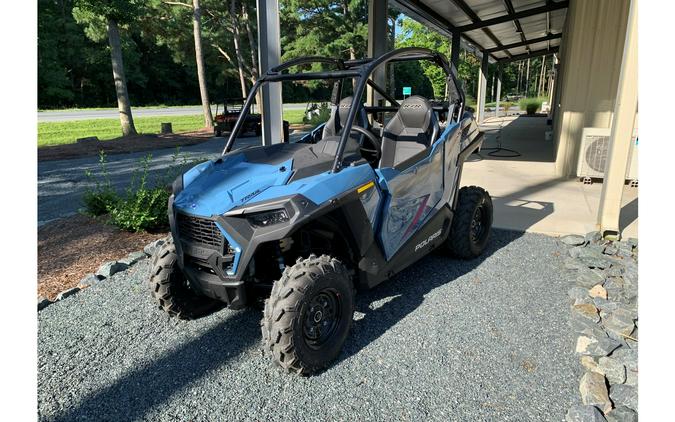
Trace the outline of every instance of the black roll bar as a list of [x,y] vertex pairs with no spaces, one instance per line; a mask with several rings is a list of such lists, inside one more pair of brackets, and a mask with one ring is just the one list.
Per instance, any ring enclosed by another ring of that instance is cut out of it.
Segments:
[[[386,53],[376,58],[369,58],[345,61],[326,57],[316,56],[302,57],[288,61],[273,68],[255,82],[249,93],[227,141],[223,154],[230,152],[235,140],[249,113],[251,105],[260,86],[265,83],[300,80],[339,79],[350,78],[357,78],[357,84],[354,93],[351,107],[343,127],[352,127],[359,103],[364,93],[367,84],[369,85],[393,104],[398,105],[397,101],[378,85],[369,79],[373,72],[380,66],[390,62],[425,60],[433,61],[441,67],[447,75],[446,83],[453,83],[461,101],[460,118],[463,110],[465,100],[464,93],[446,59],[439,53],[430,49],[414,47],[406,47]],[[311,63],[327,63],[336,65],[339,70],[333,71],[311,72],[292,74],[286,74],[280,73],[291,67]],[[349,135],[349,131],[343,131],[341,135],[332,169],[333,173],[342,169],[342,159]]]

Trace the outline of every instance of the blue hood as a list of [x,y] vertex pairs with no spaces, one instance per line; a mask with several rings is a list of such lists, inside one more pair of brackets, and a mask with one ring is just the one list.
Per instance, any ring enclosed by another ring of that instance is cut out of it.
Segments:
[[184,190],[178,194],[174,200],[174,207],[188,214],[205,217],[220,215],[255,198],[261,193],[272,186],[280,186],[286,184],[292,172],[292,159],[279,164],[267,164],[246,162],[244,153],[239,153],[197,165],[183,175]]

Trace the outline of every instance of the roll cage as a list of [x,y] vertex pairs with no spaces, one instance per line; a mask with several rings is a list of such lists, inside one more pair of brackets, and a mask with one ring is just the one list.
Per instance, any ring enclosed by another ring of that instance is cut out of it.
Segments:
[[[435,63],[442,68],[446,75],[446,96],[448,100],[448,106],[435,107],[434,109],[448,111],[449,104],[453,104],[457,122],[464,113],[465,96],[456,78],[456,70],[452,70],[449,64],[442,54],[436,51],[424,48],[408,47],[394,50],[375,58],[368,58],[352,60],[344,60],[318,56],[309,56],[292,59],[273,68],[255,82],[244,102],[239,117],[232,130],[225,147],[223,154],[230,152],[250,110],[253,101],[258,90],[262,85],[273,82],[319,80],[336,79],[338,85],[346,78],[356,78],[356,85],[350,110],[347,118],[343,125],[345,129],[351,129],[356,115],[357,107],[368,85],[390,102],[394,106],[370,106],[366,108],[371,112],[381,112],[394,111],[398,109],[399,103],[381,87],[370,78],[374,71],[388,63],[395,62],[427,60]],[[339,172],[342,167],[343,155],[351,130],[342,130],[332,169],[333,172]],[[334,65],[337,69],[328,71],[287,73],[283,73],[296,66],[314,63],[322,63]]]

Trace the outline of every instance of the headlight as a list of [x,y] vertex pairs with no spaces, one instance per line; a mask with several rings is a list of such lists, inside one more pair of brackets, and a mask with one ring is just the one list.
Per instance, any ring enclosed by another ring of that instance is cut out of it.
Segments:
[[255,227],[265,227],[276,224],[288,221],[289,219],[288,215],[285,209],[277,209],[279,210],[266,211],[248,215],[247,216],[248,221]]

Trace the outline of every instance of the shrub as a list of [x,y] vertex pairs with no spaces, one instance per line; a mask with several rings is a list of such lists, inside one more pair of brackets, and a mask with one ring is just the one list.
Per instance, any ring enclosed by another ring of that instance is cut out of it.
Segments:
[[307,115],[303,116],[303,123],[308,124],[315,126],[325,122],[330,118],[331,110],[327,102],[323,102],[316,108],[316,112],[312,112],[310,118],[307,117]]
[[141,162],[141,168],[135,170],[130,184],[126,190],[125,196],[115,203],[109,210],[111,222],[121,229],[135,232],[160,229],[168,226],[167,205],[170,194],[169,189],[165,186],[157,185],[149,187],[148,182],[149,164],[153,156],[149,153]]
[[167,203],[171,192],[170,186],[172,181],[189,167],[205,159],[189,159],[186,155],[181,156],[178,148],[172,157],[173,162],[160,174],[155,177],[153,182],[149,180],[149,171],[153,155],[149,154],[140,161],[139,167],[134,170],[130,184],[126,187],[124,195],[119,195],[112,186],[107,169],[105,153],[101,153],[99,162],[100,172],[96,175],[89,171],[86,172],[87,177],[94,180],[95,187],[85,192],[83,199],[86,213],[95,216],[109,214],[109,222],[124,230],[136,232],[157,230],[168,227]]
[[85,213],[92,216],[99,216],[107,213],[110,208],[114,206],[119,199],[117,193],[111,185],[109,174],[107,169],[105,152],[101,151],[99,155],[99,166],[100,170],[98,174],[94,175],[89,169],[84,172],[87,179],[94,183],[94,187],[86,189],[82,199],[85,209]]
[[543,101],[541,98],[524,98],[519,101],[519,106],[521,110],[525,110],[528,115],[534,115],[541,106]]

